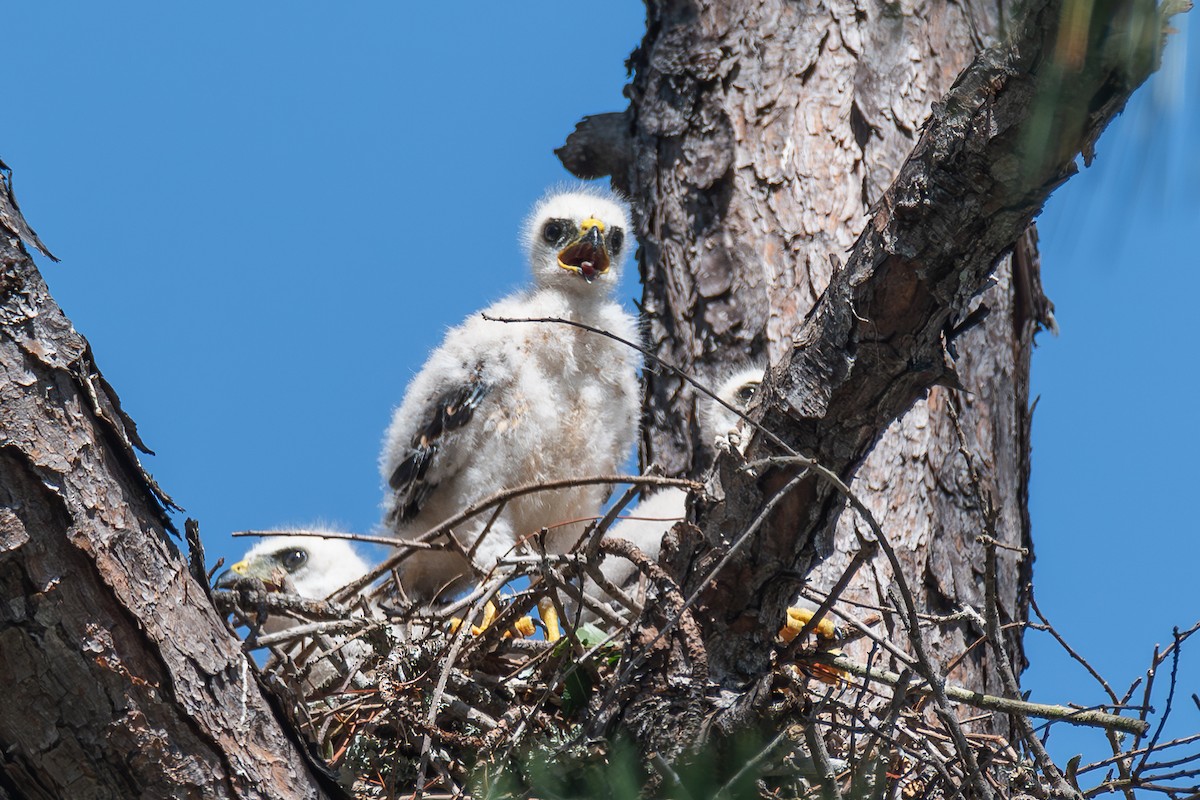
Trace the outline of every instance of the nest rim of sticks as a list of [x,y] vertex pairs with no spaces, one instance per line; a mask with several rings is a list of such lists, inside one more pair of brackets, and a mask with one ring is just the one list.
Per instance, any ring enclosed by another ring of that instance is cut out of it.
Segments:
[[[460,795],[501,772],[526,772],[529,758],[573,758],[581,764],[607,758],[604,738],[619,722],[621,705],[637,694],[638,665],[656,654],[688,666],[688,697],[709,719],[729,703],[728,691],[709,682],[704,657],[703,622],[687,604],[675,578],[631,543],[602,536],[640,485],[683,485],[695,493],[697,483],[642,476],[566,555],[546,554],[537,534],[481,575],[474,591],[434,609],[402,601],[395,562],[375,571],[385,578],[364,596],[341,591],[325,602],[245,588],[216,591],[217,605],[253,631],[246,644],[271,653],[261,672],[294,710],[293,722],[333,767],[353,778],[353,792],[360,797],[410,795],[418,788]],[[921,665],[912,656],[900,674],[857,662],[813,644],[808,628],[791,644],[779,644],[759,712],[776,733],[728,784],[753,767],[756,785],[775,796],[840,797],[843,789],[867,788],[873,796],[885,786],[907,798],[956,794],[976,782],[998,797],[1055,795],[1055,780],[1065,780],[1076,796],[1156,785],[1152,778],[1138,779],[1129,768],[1137,757],[1116,748],[1109,776],[1090,789],[1079,788],[1077,777],[1106,765],[1089,765],[1051,774],[1021,745],[993,735],[954,733],[926,704],[939,688],[958,705],[1097,726],[1114,735],[1124,729],[1140,745],[1149,728],[1144,707],[1137,719],[1097,710],[1042,705],[987,695],[921,677]],[[628,558],[643,577],[638,596],[602,603],[579,587],[597,576],[603,558]],[[586,609],[598,624],[571,624],[557,643],[511,636],[513,624],[546,601],[566,620]],[[311,683],[312,665],[365,643],[356,666],[343,658],[335,681],[317,687]],[[677,768],[657,754],[643,753],[645,786],[678,780]],[[881,637],[839,604],[832,590],[818,608],[856,626],[856,635]],[[489,626],[472,634],[468,625],[453,626],[452,617],[476,618],[499,599],[499,609]],[[267,614],[289,615],[301,624],[269,634],[257,631]],[[678,754],[680,763],[707,747],[714,730]],[[1138,763],[1144,768],[1150,752],[1183,745],[1179,740],[1157,745],[1157,735]],[[420,540],[454,542],[445,523]],[[675,525],[670,536],[699,535],[686,521]],[[1173,656],[1195,627],[1155,660]],[[524,577],[531,584],[502,595],[507,586]],[[951,620],[924,616],[923,624],[948,624]],[[881,608],[880,613],[904,617],[899,608]],[[473,514],[493,507],[480,502]],[[359,593],[370,584],[348,586]]]

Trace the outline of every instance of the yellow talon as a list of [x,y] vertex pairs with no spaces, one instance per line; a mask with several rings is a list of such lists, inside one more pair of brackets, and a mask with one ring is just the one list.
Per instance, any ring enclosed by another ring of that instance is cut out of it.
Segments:
[[[815,610],[793,607],[788,607],[785,625],[777,633],[784,643],[791,643],[814,616]],[[847,683],[848,674],[835,667],[819,664],[809,664],[806,669],[815,679],[830,685],[843,685]],[[830,619],[824,617],[817,622],[813,630],[818,636],[828,641],[832,641],[838,638],[837,626]],[[842,651],[834,649],[827,651],[839,656]]]
[[[489,628],[497,617],[497,610],[494,602],[490,601],[485,606],[480,624],[470,626],[470,634],[477,636]],[[523,637],[531,636],[535,632],[536,628],[531,618],[526,615],[515,622],[512,630],[504,633],[505,638],[511,637],[514,632]],[[455,617],[450,620],[449,629],[450,634],[456,633],[463,623],[463,619]]]
[[488,628],[492,623],[496,616],[496,607],[493,601],[488,601],[484,607],[482,620],[479,625],[473,625],[471,628],[472,635],[478,635]]
[[[833,686],[846,686],[849,684],[848,673],[836,667],[823,664],[819,664],[813,663],[806,666],[813,678],[825,684]],[[841,655],[841,650],[831,650],[830,653],[837,655]]]
[[[524,616],[517,620],[513,627],[514,631],[523,637],[527,638],[533,635],[536,631],[536,627],[531,617]],[[509,636],[510,632],[504,635]]]
[[[784,626],[779,630],[778,635],[785,643],[790,643],[813,617],[814,610],[792,607],[788,607],[787,612],[787,618]],[[818,636],[828,640],[833,640],[837,638],[837,627],[828,617],[823,617],[816,625],[814,629]]]
[[551,642],[557,642],[561,637],[561,629],[557,612],[550,598],[545,597],[538,601],[539,614],[546,630],[546,641]]

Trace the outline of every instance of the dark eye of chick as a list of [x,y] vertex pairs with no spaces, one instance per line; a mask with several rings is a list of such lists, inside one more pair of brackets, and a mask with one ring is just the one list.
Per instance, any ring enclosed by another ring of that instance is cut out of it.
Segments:
[[758,383],[748,383],[738,389],[736,396],[739,403],[743,406],[747,405],[754,395],[760,384]]
[[624,240],[624,234],[622,228],[614,227],[611,232],[609,238],[609,248],[613,255],[619,254],[623,246]]
[[562,238],[566,230],[566,225],[563,220],[552,219],[545,223],[542,230],[542,235],[543,239],[546,243],[553,244],[559,242]]
[[302,549],[294,549],[280,554],[279,561],[289,573],[293,572],[297,569],[305,564],[308,558],[308,553]]

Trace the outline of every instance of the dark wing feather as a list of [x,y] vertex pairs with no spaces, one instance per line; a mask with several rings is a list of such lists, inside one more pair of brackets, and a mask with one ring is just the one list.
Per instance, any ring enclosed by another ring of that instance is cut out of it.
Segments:
[[436,485],[426,481],[426,475],[442,445],[444,434],[461,428],[471,420],[475,410],[491,388],[476,371],[468,382],[445,393],[432,405],[426,423],[417,431],[412,440],[409,453],[395,469],[389,479],[389,486],[398,494],[394,513],[399,521],[408,521],[418,514],[422,505]]

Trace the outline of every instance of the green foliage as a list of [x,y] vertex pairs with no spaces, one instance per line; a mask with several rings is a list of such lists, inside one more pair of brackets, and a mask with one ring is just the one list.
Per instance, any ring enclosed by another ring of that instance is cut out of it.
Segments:
[[[489,768],[478,771],[472,787],[472,794],[489,800],[512,800],[535,797],[550,800],[637,800],[642,797],[670,800],[755,800],[761,796],[760,783],[771,760],[754,760],[762,754],[763,742],[760,736],[747,734],[722,743],[712,743],[670,765],[654,757],[645,758],[627,738],[618,736],[610,743],[596,743],[591,747],[542,747],[529,751],[506,768]],[[779,793],[780,797],[797,796],[810,787],[794,776],[785,781],[792,790]]]
[[[562,706],[564,713],[568,719],[574,718],[577,714],[587,707],[599,682],[599,676],[593,665],[581,662],[577,662],[566,667],[563,681]],[[575,637],[583,647],[590,649],[599,646],[609,638],[608,634],[591,623],[580,626],[574,630]],[[620,658],[620,649],[613,644],[601,649],[594,657],[597,664],[608,667],[614,667]],[[569,658],[570,646],[568,640],[563,640],[555,652]]]
[[562,709],[568,719],[575,718],[578,713],[586,708],[597,683],[596,675],[584,665],[577,665],[569,669],[564,679],[562,695]]
[[589,758],[563,758],[561,752],[549,748],[533,750],[520,760],[520,764],[496,774],[484,776],[475,788],[478,796],[491,800],[508,800],[527,797],[537,797],[549,800],[566,800],[570,798],[593,798],[597,800],[635,800],[643,796],[641,790],[647,778],[633,745],[623,739],[612,744],[608,755]]

